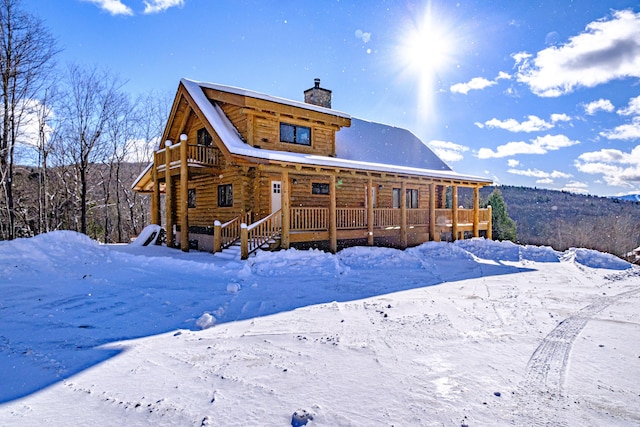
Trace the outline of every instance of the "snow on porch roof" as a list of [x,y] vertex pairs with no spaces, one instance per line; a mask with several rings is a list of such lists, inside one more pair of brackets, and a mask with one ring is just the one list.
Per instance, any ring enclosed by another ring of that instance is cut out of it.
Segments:
[[[307,164],[330,167],[415,175],[446,179],[471,181],[490,184],[492,180],[457,173],[452,170],[415,136],[406,130],[376,123],[355,119],[351,119],[355,129],[343,128],[336,135],[336,157],[286,152],[253,147],[243,141],[235,128],[218,105],[209,101],[201,87],[206,87],[254,97],[259,94],[260,99],[273,98],[278,102],[313,110],[319,109],[323,112],[333,114],[338,112],[313,105],[280,99],[241,89],[183,79],[181,82],[215,130],[231,154],[281,162]],[[385,144],[385,138],[392,138],[402,134],[399,144]],[[400,161],[394,152],[404,152],[404,160]],[[391,159],[399,161],[398,164],[385,163]],[[413,156],[426,158],[408,160]],[[377,134],[380,138],[367,139]],[[350,117],[343,113],[339,113],[343,117]]]

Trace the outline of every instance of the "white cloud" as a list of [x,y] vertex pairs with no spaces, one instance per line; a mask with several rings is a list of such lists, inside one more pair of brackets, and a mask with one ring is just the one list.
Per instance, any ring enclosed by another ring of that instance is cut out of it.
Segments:
[[497,147],[495,151],[489,148],[482,148],[478,150],[478,157],[481,159],[506,157],[521,154],[545,154],[549,151],[559,150],[561,148],[568,147],[579,143],[579,141],[571,140],[564,135],[547,135],[531,139],[529,143],[521,141],[508,143]]
[[469,147],[447,141],[436,140],[432,140],[427,144],[440,158],[446,162],[452,162],[459,161],[463,159],[463,153],[469,150]]
[[536,180],[536,184],[552,184],[554,182],[553,179],[549,178],[544,178]]
[[530,115],[526,121],[520,123],[514,119],[509,119],[502,121],[496,118],[494,118],[484,123],[485,126],[491,128],[498,128],[510,131],[511,132],[534,132],[546,130],[553,128],[554,125],[534,115]]
[[604,99],[600,99],[589,103],[583,106],[587,115],[593,115],[599,111],[612,112],[615,108],[609,99]]
[[640,116],[632,118],[632,123],[628,124],[624,124],[616,127],[612,130],[600,132],[600,135],[608,139],[627,140],[640,139]]
[[588,184],[582,182],[576,181],[572,181],[568,183],[567,183],[564,188],[561,189],[565,191],[576,193],[584,194],[588,193]]
[[627,107],[619,110],[616,112],[620,115],[627,116],[633,115],[637,115],[640,116],[640,96],[633,98],[631,98]]
[[455,84],[450,87],[450,91],[456,93],[461,93],[466,95],[470,90],[479,90],[495,85],[497,81],[491,81],[481,77],[473,77],[469,82],[465,83],[461,83]]
[[555,179],[562,178],[567,179],[573,176],[570,174],[554,170],[553,172],[547,172],[537,169],[529,169],[525,170],[512,168],[506,171],[509,173],[524,176],[531,177],[549,179]]
[[481,77],[476,77],[472,78],[469,82],[465,83],[461,83],[455,84],[450,87],[450,91],[454,93],[461,93],[466,95],[470,90],[480,90],[496,85],[499,80],[509,80],[513,77],[506,72],[500,71],[494,80],[489,80],[485,78]]
[[620,186],[633,187],[640,183],[640,144],[629,152],[625,152],[615,149],[605,149],[595,152],[587,152],[579,156],[575,163],[576,168],[580,171],[588,174],[601,175],[604,181],[608,184],[614,186]]
[[184,4],[184,0],[151,0],[147,1],[144,1],[145,6],[144,13],[147,14],[162,12],[172,7],[182,7]]
[[507,130],[511,132],[537,132],[547,130],[555,127],[555,123],[560,122],[566,122],[571,120],[571,117],[565,114],[552,114],[550,117],[552,122],[548,122],[534,115],[529,115],[526,121],[520,122],[512,118],[504,120],[500,120],[496,118],[489,120],[484,123],[476,122],[475,125],[480,128],[488,127],[489,128],[497,128]]
[[561,114],[555,113],[550,115],[552,123],[561,122],[566,122],[571,121],[571,117],[563,113]]
[[629,10],[615,11],[610,19],[603,19],[589,23],[584,32],[570,38],[566,44],[550,47],[540,51],[533,57],[526,53],[519,53],[512,55],[518,67],[517,79],[529,86],[534,94],[545,97],[555,97],[571,92],[579,87],[593,87],[617,79],[632,77],[640,77],[640,14]]
[[509,167],[513,168],[518,166],[520,163],[521,162],[515,159],[508,159],[507,163]]
[[83,0],[97,5],[97,6],[106,11],[112,15],[133,15],[133,11],[120,0]]

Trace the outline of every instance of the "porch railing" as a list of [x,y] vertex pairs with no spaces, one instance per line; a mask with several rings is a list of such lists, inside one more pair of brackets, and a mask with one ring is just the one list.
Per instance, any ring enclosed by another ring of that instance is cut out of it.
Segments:
[[388,208],[374,208],[374,228],[385,228],[400,227],[400,209]]
[[290,223],[291,221],[290,229],[298,231],[306,231],[327,230],[329,226],[328,216],[329,210],[326,208],[296,207],[291,209]]
[[[216,148],[212,146],[196,145],[187,145],[187,161],[191,164],[198,164],[206,166],[221,166],[221,158]],[[169,152],[169,157],[170,163],[180,162],[180,156],[179,143],[172,146],[169,150],[165,149],[161,149],[156,152],[156,158],[159,167],[165,166],[167,151]]]
[[358,229],[367,228],[367,213],[365,209],[357,208],[337,208],[336,211],[336,219],[337,229]]
[[282,214],[280,209],[266,217],[250,225],[245,224],[241,224],[241,259],[247,259],[249,255],[273,239],[281,235],[282,228],[281,224]]

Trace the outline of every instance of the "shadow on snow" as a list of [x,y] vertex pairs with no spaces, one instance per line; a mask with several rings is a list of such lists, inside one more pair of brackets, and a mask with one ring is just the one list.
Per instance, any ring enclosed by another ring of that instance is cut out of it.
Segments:
[[[504,264],[501,260],[516,260],[523,257],[515,245],[493,260],[487,253],[482,260],[472,254],[474,247],[464,248],[463,244],[430,243],[402,251],[385,248],[348,248],[334,255],[318,251],[302,251],[260,252],[244,262],[206,253],[185,253],[163,247],[101,246],[82,237],[60,241],[35,238],[25,239],[11,247],[0,245],[0,257],[14,257],[0,266],[7,273],[8,283],[1,284],[0,315],[2,326],[0,333],[0,375],[3,385],[0,391],[0,404],[28,395],[89,368],[116,355],[120,351],[101,347],[106,344],[164,333],[178,329],[198,329],[204,319],[217,324],[270,315],[316,304],[351,301],[460,280],[526,272],[531,269]],[[29,247],[29,241],[41,243]]]

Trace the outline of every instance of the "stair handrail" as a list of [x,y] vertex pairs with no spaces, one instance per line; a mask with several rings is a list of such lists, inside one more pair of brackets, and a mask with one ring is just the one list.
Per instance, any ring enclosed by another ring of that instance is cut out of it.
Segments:
[[240,233],[241,229],[240,227],[242,223],[250,223],[251,221],[252,211],[247,211],[247,212],[222,224],[219,220],[214,221],[214,248],[213,252],[219,252],[229,247],[239,240],[240,240]]
[[241,259],[247,259],[249,255],[253,253],[269,241],[281,235],[282,231],[282,212],[279,210],[250,225],[243,223],[240,225],[241,233]]

